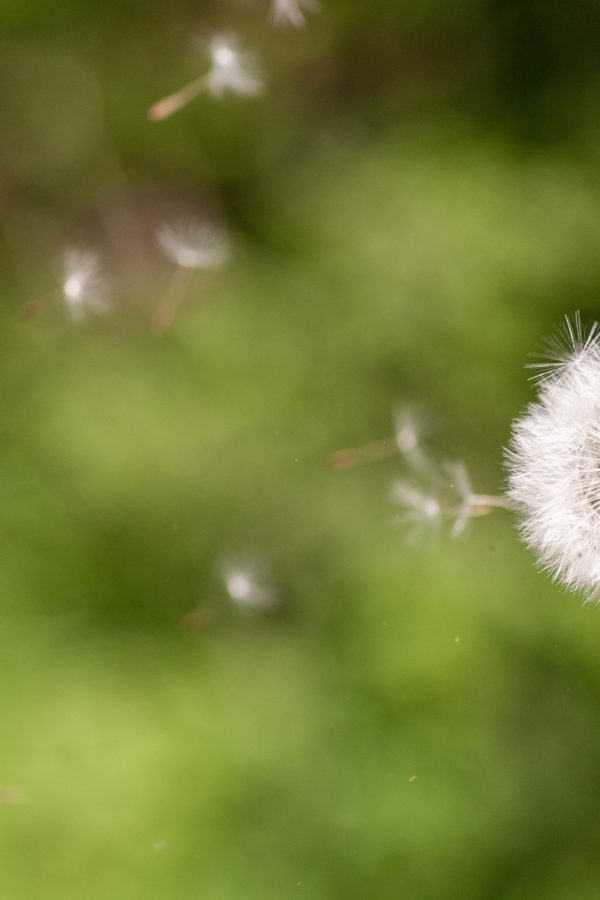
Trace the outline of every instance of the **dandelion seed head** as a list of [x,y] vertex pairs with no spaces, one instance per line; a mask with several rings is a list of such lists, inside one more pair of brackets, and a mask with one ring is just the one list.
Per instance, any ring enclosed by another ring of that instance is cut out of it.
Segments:
[[231,245],[226,231],[222,227],[209,226],[195,219],[188,219],[164,224],[157,229],[156,238],[161,248],[168,259],[176,265],[186,268],[211,269],[220,267],[228,261],[231,255]]
[[584,334],[578,313],[572,320],[567,319],[562,336],[553,343],[554,356],[547,362],[538,386],[538,398],[513,425],[512,436],[505,455],[510,479],[508,495],[520,514],[522,535],[527,544],[537,553],[542,566],[556,579],[571,588],[584,590],[589,600],[600,598],[600,335],[596,324]]

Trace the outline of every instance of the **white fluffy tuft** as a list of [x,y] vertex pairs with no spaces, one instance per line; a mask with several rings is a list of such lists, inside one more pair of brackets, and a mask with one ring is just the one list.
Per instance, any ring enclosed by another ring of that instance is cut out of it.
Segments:
[[525,541],[538,555],[542,565],[554,578],[571,588],[583,590],[589,599],[600,600],[600,334],[596,324],[584,335],[578,313],[572,320],[566,319],[565,334],[551,346],[553,354],[540,377],[538,398],[515,423],[506,456],[509,473],[509,497],[521,516],[521,530]]

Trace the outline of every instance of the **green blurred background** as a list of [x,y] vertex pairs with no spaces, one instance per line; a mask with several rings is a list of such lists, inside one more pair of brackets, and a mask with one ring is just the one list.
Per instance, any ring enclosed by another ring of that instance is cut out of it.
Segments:
[[[390,435],[394,407],[407,403],[427,411],[436,458],[464,460],[479,491],[502,490],[502,451],[513,419],[533,394],[523,364],[567,312],[597,317],[600,282],[600,8],[595,0],[326,0],[302,31],[274,31],[263,0],[143,4],[124,0],[2,0],[0,195],[1,562],[0,567],[0,895],[7,900],[442,900],[480,898],[598,900],[600,891],[600,611],[540,575],[505,512],[474,522],[462,539],[409,547],[392,524],[389,483],[404,471],[398,458],[337,472],[329,464],[330,453]],[[172,330],[155,336],[148,323],[173,270],[157,254],[152,231],[168,211],[218,209],[234,234],[235,257],[225,270],[196,275]],[[164,123],[147,122],[147,106],[200,73],[206,63],[191,39],[209,28],[236,30],[261,54],[270,89],[258,100],[201,98]],[[59,307],[23,322],[18,310],[60,284],[62,247],[75,243],[97,248],[111,276],[114,314],[76,327]],[[228,598],[220,568],[231,557],[262,562],[277,586],[279,603],[271,612],[244,613]]]

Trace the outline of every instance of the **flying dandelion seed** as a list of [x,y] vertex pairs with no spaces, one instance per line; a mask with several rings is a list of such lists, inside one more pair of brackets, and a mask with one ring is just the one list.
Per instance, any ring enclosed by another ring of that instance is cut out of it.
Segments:
[[217,99],[221,98],[227,93],[245,97],[255,97],[264,92],[265,85],[256,56],[249,51],[240,48],[239,40],[235,34],[219,34],[212,37],[209,44],[210,66],[208,71],[172,94],[152,105],[147,114],[150,120],[159,121],[169,117],[197,97],[205,93]]
[[401,479],[393,481],[391,491],[391,500],[402,509],[395,517],[395,522],[403,526],[408,539],[412,541],[420,540],[426,535],[432,536],[439,531],[443,517],[443,508],[432,490],[427,490],[407,480]]
[[152,326],[155,331],[164,331],[172,324],[194,271],[200,269],[215,269],[224,265],[231,257],[231,244],[227,232],[221,227],[209,226],[195,219],[188,219],[162,225],[156,232],[156,239],[165,256],[175,265],[175,272],[153,318]]
[[542,567],[556,580],[573,589],[583,590],[588,599],[600,599],[600,331],[596,323],[585,334],[578,312],[572,319],[566,318],[564,331],[549,347],[549,357],[546,363],[533,364],[538,371],[538,397],[514,423],[511,440],[506,453],[509,481],[508,495],[520,514],[521,533],[525,541],[537,554]]
[[107,296],[106,285],[102,277],[98,257],[94,253],[71,250],[67,253],[65,264],[65,276],[63,284],[63,298],[73,320],[79,322],[83,320],[88,312],[101,315],[105,314],[111,310],[111,304]]
[[159,245],[168,259],[179,267],[194,269],[212,269],[220,267],[228,261],[231,255],[231,247],[228,235],[223,228],[208,225],[192,218],[164,224],[157,229],[156,236]]
[[370,442],[357,447],[345,448],[334,452],[331,456],[330,461],[333,468],[338,469],[349,468],[382,459],[391,457],[399,453],[411,467],[419,471],[426,467],[426,457],[421,446],[422,428],[408,407],[402,407],[394,412],[394,436]]
[[276,27],[287,27],[300,28],[304,26],[306,22],[306,12],[318,12],[320,8],[320,4],[315,0],[272,0],[269,18]]
[[50,308],[61,304],[65,305],[73,321],[79,323],[83,321],[88,314],[103,315],[109,312],[112,307],[108,294],[107,284],[102,274],[98,257],[93,252],[70,249],[65,253],[63,281],[61,287],[52,291],[41,299],[27,304],[21,310],[19,314],[21,318],[30,318]]
[[505,496],[481,494],[474,492],[467,468],[461,461],[455,463],[446,463],[445,468],[449,477],[449,485],[459,499],[457,505],[450,508],[447,512],[454,520],[451,530],[451,537],[458,538],[464,531],[471,519],[487,515],[497,508],[510,509],[512,504]]
[[429,461],[423,449],[422,443],[424,428],[423,424],[409,407],[404,406],[394,411],[394,437],[397,450],[410,468],[416,471],[423,471],[427,469]]
[[261,73],[257,57],[248,50],[241,50],[237,35],[217,35],[212,38],[210,45],[211,68],[208,74],[209,83],[208,88],[210,95],[219,98],[228,92],[242,96],[258,96],[264,91],[265,83]]
[[450,535],[455,538],[461,536],[471,519],[489,514],[496,508],[508,508],[511,504],[506,497],[474,493],[466,465],[462,462],[447,463],[438,470],[430,463],[427,480],[427,487],[422,487],[421,481],[402,479],[393,482],[391,492],[391,500],[402,509],[395,517],[395,521],[407,528],[407,536],[412,539],[438,532],[444,522],[451,522]]
[[221,575],[226,590],[234,605],[241,609],[252,611],[265,612],[273,609],[278,604],[278,595],[271,576],[264,564],[255,560],[243,563],[226,562],[221,565]]

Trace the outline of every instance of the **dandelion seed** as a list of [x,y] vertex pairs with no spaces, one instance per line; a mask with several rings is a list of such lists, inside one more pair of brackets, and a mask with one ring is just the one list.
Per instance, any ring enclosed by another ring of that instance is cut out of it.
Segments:
[[277,606],[278,598],[271,576],[266,570],[265,565],[253,560],[246,563],[226,563],[221,566],[221,573],[227,593],[232,601],[238,608],[257,611],[267,611]]
[[393,456],[399,451],[393,438],[386,438],[381,440],[371,442],[357,447],[345,448],[340,449],[331,454],[330,461],[332,468],[339,469],[353,468],[353,467]]
[[392,483],[391,498],[402,510],[396,517],[396,522],[405,526],[408,539],[416,539],[422,537],[425,532],[431,534],[437,532],[442,522],[443,510],[439,500],[432,491],[425,491],[421,487],[406,480],[397,480]]
[[256,57],[247,50],[241,50],[237,36],[229,34],[214,35],[209,44],[210,64],[209,70],[174,93],[153,104],[148,111],[148,118],[153,121],[159,121],[169,117],[197,97],[204,93],[218,99],[228,92],[241,96],[250,97],[259,95],[264,92],[265,85]]
[[508,495],[520,513],[522,537],[538,555],[541,565],[556,579],[571,588],[583,590],[588,599],[598,599],[600,595],[600,332],[596,323],[585,334],[578,313],[571,319],[566,318],[563,334],[553,345],[553,355],[542,370],[538,388],[538,397],[515,422],[506,456],[509,475]]
[[19,318],[30,318],[46,310],[61,304],[66,306],[73,320],[79,323],[85,318],[88,312],[100,315],[106,314],[111,308],[106,282],[102,276],[98,257],[92,252],[71,249],[65,253],[63,281],[61,287],[55,289],[39,299],[26,304],[19,312]]
[[238,37],[231,35],[218,35],[212,38],[210,46],[211,69],[208,75],[208,90],[215,97],[219,98],[227,92],[243,96],[258,96],[264,91],[265,83],[256,57],[247,50],[240,50]]
[[417,471],[424,471],[427,467],[427,458],[421,446],[421,428],[411,410],[407,407],[402,407],[394,412],[394,436],[370,442],[357,447],[340,449],[332,454],[330,459],[332,467],[338,469],[350,468],[361,464],[391,457],[400,453],[411,468]]
[[561,328],[557,332],[544,342],[544,352],[531,354],[531,356],[539,358],[540,362],[527,364],[527,368],[539,370],[531,377],[535,382],[550,380],[553,376],[560,375],[566,368],[570,368],[581,359],[585,359],[588,349],[598,340],[600,329],[599,323],[593,323],[586,334],[584,334],[580,313],[576,312],[571,320],[566,316]]
[[430,468],[428,474],[430,487],[427,491],[406,480],[394,481],[392,488],[392,500],[402,508],[402,514],[396,520],[408,526],[414,535],[427,529],[436,531],[444,520],[452,523],[450,533],[452,537],[457,538],[463,533],[470,519],[488,514],[495,508],[505,508],[510,505],[508,499],[500,496],[478,494],[473,491],[467,469],[464,463],[447,463],[438,470]]
[[97,256],[91,252],[71,250],[67,253],[65,261],[65,276],[62,289],[64,301],[74,321],[81,322],[88,312],[102,315],[108,312],[112,306],[107,296],[106,285],[100,273],[100,266]]
[[394,412],[395,442],[398,450],[409,467],[418,472],[422,472],[427,469],[429,462],[422,446],[422,438],[423,426],[408,407],[401,407]]
[[457,506],[448,510],[448,514],[455,519],[451,531],[451,536],[457,538],[463,533],[470,519],[489,514],[495,508],[510,508],[510,503],[506,497],[474,493],[468,471],[464,463],[459,462],[455,463],[447,463],[445,467],[450,479],[450,486],[458,496],[458,502]]
[[162,225],[156,232],[157,241],[164,254],[177,267],[153,318],[153,330],[164,331],[172,324],[182,299],[189,285],[194,269],[215,269],[225,264],[231,256],[231,245],[227,232],[222,228],[214,226],[210,227],[195,219],[190,219]]
[[164,224],[156,230],[156,237],[159,245],[169,260],[179,267],[195,269],[209,269],[218,268],[228,261],[231,255],[231,247],[228,235],[224,229],[214,226],[210,226],[194,218]]
[[299,28],[304,26],[306,21],[305,12],[317,12],[320,8],[320,4],[315,0],[272,0],[272,4],[269,16],[273,24],[277,27],[290,27]]

